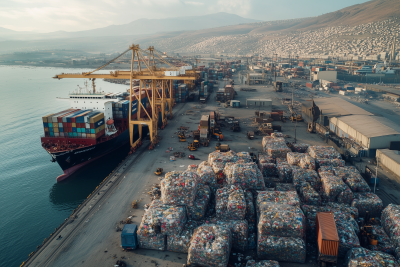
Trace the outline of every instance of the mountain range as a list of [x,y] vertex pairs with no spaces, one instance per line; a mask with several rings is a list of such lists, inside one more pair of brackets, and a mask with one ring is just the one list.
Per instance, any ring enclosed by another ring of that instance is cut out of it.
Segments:
[[[214,51],[228,51],[233,50],[254,51],[263,46],[267,40],[286,40],[303,33],[317,31],[334,27],[349,27],[382,21],[392,18],[400,17],[400,0],[373,0],[364,3],[355,5],[336,11],[315,17],[275,21],[260,21],[244,18],[237,15],[225,13],[217,13],[209,15],[193,17],[182,17],[163,19],[139,19],[123,25],[112,25],[102,28],[84,31],[72,32],[61,31],[41,34],[29,32],[17,32],[6,29],[0,27],[0,53],[34,49],[79,49],[89,52],[112,52],[125,50],[132,43],[138,43],[142,46],[152,45],[168,52],[189,51],[193,53],[211,51],[208,47],[213,46]],[[340,37],[330,36],[330,41]],[[231,46],[236,43],[236,47]]]

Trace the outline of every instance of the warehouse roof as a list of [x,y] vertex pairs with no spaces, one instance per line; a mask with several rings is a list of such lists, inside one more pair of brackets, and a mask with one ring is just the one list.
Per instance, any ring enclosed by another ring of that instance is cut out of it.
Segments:
[[350,116],[345,116],[337,118],[332,118],[331,122],[335,124],[337,119],[342,122],[348,125],[355,130],[363,135],[367,137],[374,137],[392,135],[400,135],[400,126],[394,123],[383,117],[372,116],[362,115],[348,115]]
[[[354,115],[373,115],[373,114],[339,97],[332,97],[330,98],[318,98],[314,99],[315,104],[322,110],[322,115],[325,115],[329,117],[341,116]],[[311,101],[308,101],[309,105],[311,105]]]
[[399,151],[395,150],[383,149],[379,149],[379,151],[394,161],[398,163],[400,163],[400,156]]

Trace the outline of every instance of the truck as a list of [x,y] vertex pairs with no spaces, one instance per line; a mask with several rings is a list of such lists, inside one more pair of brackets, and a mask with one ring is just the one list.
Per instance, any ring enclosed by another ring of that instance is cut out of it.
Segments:
[[318,248],[318,258],[319,266],[324,267],[326,266],[326,263],[332,263],[336,266],[338,255],[339,239],[337,231],[336,224],[333,213],[331,212],[317,212],[316,221],[316,225]]
[[137,239],[137,226],[134,224],[125,224],[121,233],[121,244],[122,248],[129,250],[134,250],[136,249],[138,244]]
[[282,92],[283,84],[284,83],[280,81],[276,81],[275,83],[274,81],[274,86],[275,92]]
[[253,140],[254,138],[254,132],[252,131],[250,131],[247,133],[248,139]]

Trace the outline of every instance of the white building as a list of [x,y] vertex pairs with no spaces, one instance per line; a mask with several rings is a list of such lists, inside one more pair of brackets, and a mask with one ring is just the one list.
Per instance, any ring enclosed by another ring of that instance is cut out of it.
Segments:
[[337,71],[318,71],[316,72],[312,72],[311,75],[311,79],[312,81],[321,80],[326,80],[334,82],[338,81],[337,80]]

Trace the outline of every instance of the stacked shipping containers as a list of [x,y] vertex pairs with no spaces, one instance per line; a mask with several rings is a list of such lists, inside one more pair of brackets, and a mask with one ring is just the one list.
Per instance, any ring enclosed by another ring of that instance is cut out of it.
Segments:
[[202,115],[200,122],[199,128],[200,134],[200,138],[203,139],[203,138],[206,139],[208,138],[208,135],[210,127],[210,116],[208,115]]
[[99,112],[90,110],[69,109],[55,114],[51,114],[43,117],[44,132],[46,137],[86,138],[95,139],[105,134],[105,128],[104,113]]
[[129,117],[129,100],[124,100],[122,101],[112,103],[113,113],[114,118],[121,119],[125,119]]

